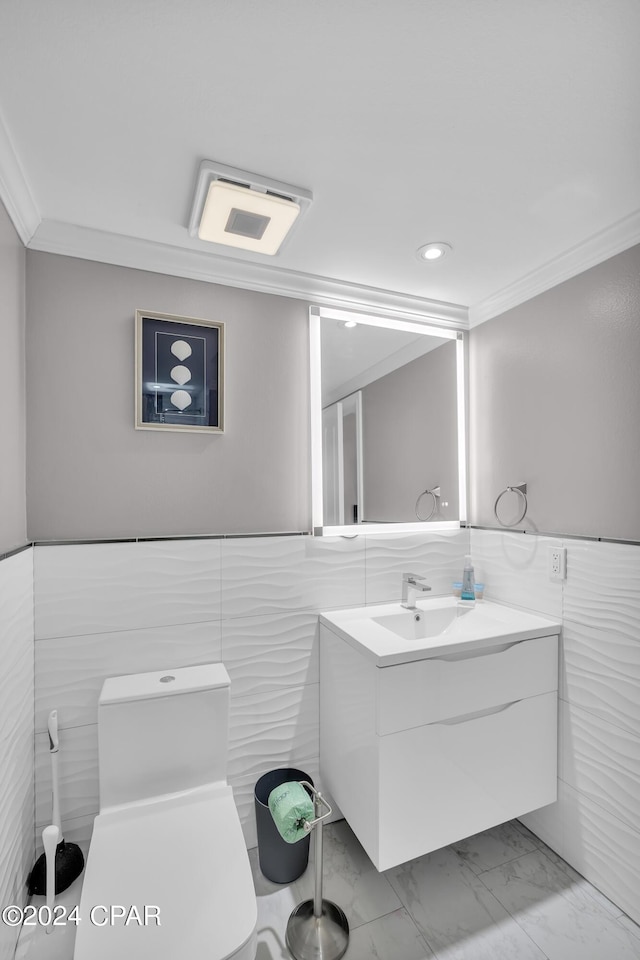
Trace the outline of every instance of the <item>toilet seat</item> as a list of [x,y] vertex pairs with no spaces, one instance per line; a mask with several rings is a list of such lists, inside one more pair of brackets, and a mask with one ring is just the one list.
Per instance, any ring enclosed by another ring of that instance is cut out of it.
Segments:
[[[96,818],[81,897],[74,960],[185,960],[192,957],[214,960],[252,960],[255,955],[256,899],[248,856],[231,788],[225,783],[216,783],[179,793],[106,809]],[[133,913],[126,917],[110,916],[111,906],[137,907],[140,922]],[[143,925],[144,905],[159,907],[160,927],[149,916],[149,925]]]

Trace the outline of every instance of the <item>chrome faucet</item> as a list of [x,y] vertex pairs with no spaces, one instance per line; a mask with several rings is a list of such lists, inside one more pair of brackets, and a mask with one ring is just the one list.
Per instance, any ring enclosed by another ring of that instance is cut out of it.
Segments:
[[424,577],[408,572],[403,574],[402,587],[402,597],[401,606],[409,610],[417,610],[415,600],[417,592],[427,592],[431,591],[431,587],[421,582],[424,581]]

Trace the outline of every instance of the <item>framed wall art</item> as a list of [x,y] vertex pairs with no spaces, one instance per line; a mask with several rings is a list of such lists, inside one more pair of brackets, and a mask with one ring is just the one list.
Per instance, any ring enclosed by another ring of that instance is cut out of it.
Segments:
[[224,429],[224,323],[137,310],[136,315],[136,404],[135,429],[222,433]]

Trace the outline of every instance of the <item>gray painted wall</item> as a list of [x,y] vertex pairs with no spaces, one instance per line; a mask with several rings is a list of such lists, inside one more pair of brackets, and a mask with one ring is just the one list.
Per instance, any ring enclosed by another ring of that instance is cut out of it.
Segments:
[[640,540],[640,246],[636,246],[474,329],[470,336],[470,377],[471,523],[495,525],[493,506],[496,496],[507,485],[527,481],[529,508],[523,527],[546,532]]
[[2,415],[0,419],[0,555],[26,542],[25,428],[25,250],[0,200],[0,356],[2,360]]
[[[36,539],[292,531],[310,528],[309,484],[307,303],[43,253],[27,252],[28,477],[29,537]],[[471,522],[494,525],[493,504],[500,489],[524,479],[529,485],[528,530],[640,540],[640,247],[635,247],[471,331],[470,338],[470,426]],[[227,321],[227,433],[223,436],[160,434],[133,429],[133,318],[135,307]],[[24,502],[20,497],[20,447],[25,435],[18,408],[15,417],[3,419],[3,449],[8,449],[12,487],[0,497],[3,531],[10,519],[15,529],[4,537],[4,545],[23,541]],[[10,243],[3,243],[2,267],[14,288],[23,255],[11,227]],[[381,478],[392,459],[388,456],[376,471]]]
[[[442,486],[440,511],[433,516],[433,520],[458,519],[456,368],[456,342],[450,341],[364,387],[363,396],[364,518],[369,521],[392,522],[416,522],[415,506],[418,496],[428,487]],[[421,516],[427,516],[433,507],[432,497],[424,496],[419,507]]]
[[[34,540],[309,530],[310,525],[308,399],[308,306],[300,301],[87,261],[31,251],[27,252],[28,489],[28,535]],[[211,435],[134,430],[134,316],[136,308],[226,322],[226,358],[225,435]]]

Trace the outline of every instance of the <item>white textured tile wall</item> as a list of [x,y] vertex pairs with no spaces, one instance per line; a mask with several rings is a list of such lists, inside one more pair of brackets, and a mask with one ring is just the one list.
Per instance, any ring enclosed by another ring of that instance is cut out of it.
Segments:
[[317,683],[319,678],[319,658],[318,654],[319,630],[317,613],[298,612],[263,616],[233,618],[222,622],[222,657],[231,679],[231,698]]
[[[503,602],[563,618],[559,695],[559,801],[523,818],[524,823],[624,910],[640,922],[640,547],[631,545],[529,536],[500,531],[471,531],[472,555],[486,585],[486,595]],[[564,545],[567,549],[567,579],[562,585],[549,582],[546,568],[548,545]]]
[[[65,819],[73,819],[97,813],[98,808],[98,741],[97,724],[62,729],[59,736],[60,746],[58,756],[61,816]],[[52,784],[48,733],[37,733],[35,737],[35,759],[36,799],[35,820],[37,833],[41,833],[42,827],[51,822]]]
[[582,541],[568,539],[564,541],[567,546],[570,558],[567,565],[567,576],[564,592],[564,616],[569,620],[604,630],[611,635],[639,639],[640,632],[640,551],[635,545]]
[[234,779],[253,774],[256,780],[260,773],[262,764],[267,757],[272,766],[296,766],[302,759],[319,755],[319,684],[301,686],[236,698],[231,701],[228,768],[228,779],[233,783]]
[[184,623],[210,621],[220,619],[220,540],[167,541],[50,546],[35,548],[35,639],[84,635]]
[[548,548],[558,542],[553,538],[530,536],[507,531],[471,530],[471,552],[477,581],[485,583],[485,596],[490,599],[516,606],[553,617],[560,617],[562,613],[562,584],[549,581],[547,570]]
[[319,782],[318,632],[317,615],[320,610],[394,599],[400,595],[403,570],[423,573],[436,594],[449,592],[451,580],[459,578],[470,538],[467,530],[402,537],[395,534],[369,538],[262,537],[216,540],[44,546],[35,548],[36,616],[36,818],[39,830],[48,820],[50,805],[50,769],[45,730],[48,711],[58,708],[61,731],[60,763],[63,825],[68,837],[86,839],[87,828],[98,809],[97,700],[103,680],[109,676],[223,660],[232,679],[229,742],[229,780],[233,786],[248,845],[256,845],[253,790],[257,778],[277,766],[296,766]]
[[640,737],[640,634],[611,632],[565,619],[563,629],[560,687],[560,696],[565,700],[609,721]]
[[76,636],[52,638],[38,641],[35,646],[36,732],[46,731],[48,714],[57,708],[59,728],[97,723],[98,696],[105,677],[174,668],[221,660],[221,634],[220,621],[213,621]]
[[559,775],[561,779],[579,793],[591,799],[612,816],[624,821],[633,831],[639,828],[640,799],[640,738],[627,733],[618,726],[603,720],[589,711],[561,700],[559,718]]
[[222,615],[224,619],[290,612],[317,611],[334,607],[363,605],[365,601],[365,538],[313,538],[300,536],[276,538],[243,538],[224,541],[222,547]]
[[382,534],[365,537],[366,579],[366,603],[373,603],[395,601],[401,598],[403,572],[412,572],[424,577],[425,583],[431,587],[430,596],[451,594],[452,582],[461,580],[465,554],[469,552],[469,530],[458,530],[406,535],[396,534]]
[[[0,906],[25,903],[25,883],[35,857],[33,823],[34,816],[33,697],[33,551],[29,549],[0,562],[0,722],[0,864]],[[9,960],[14,953],[18,930],[0,922],[0,960]]]

